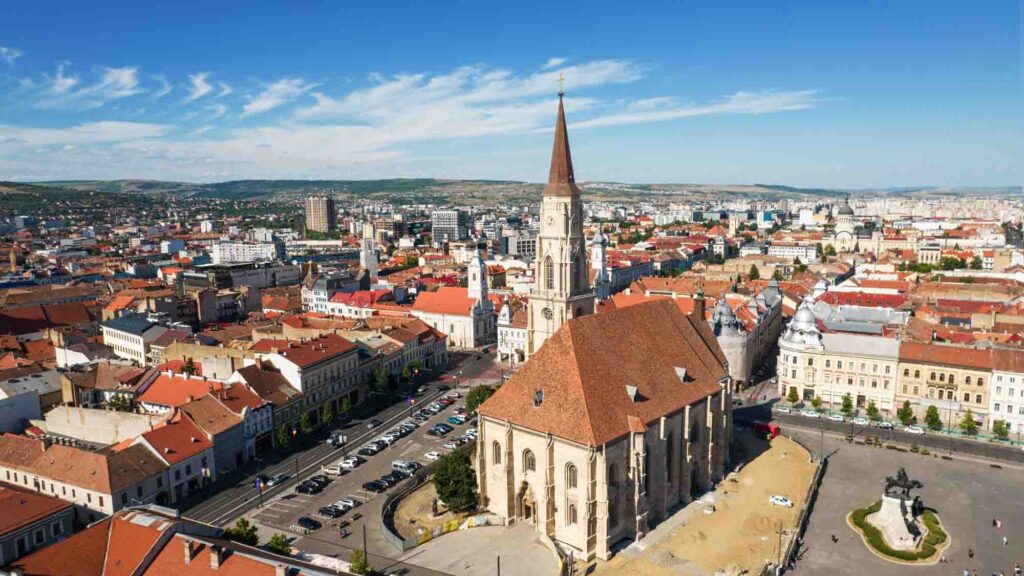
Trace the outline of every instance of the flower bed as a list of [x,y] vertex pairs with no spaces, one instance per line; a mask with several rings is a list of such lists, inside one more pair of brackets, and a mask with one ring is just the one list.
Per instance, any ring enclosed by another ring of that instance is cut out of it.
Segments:
[[849,514],[848,519],[853,526],[861,533],[866,544],[879,554],[883,556],[894,560],[913,563],[930,561],[944,548],[948,538],[935,511],[931,509],[925,509],[921,516],[927,530],[926,534],[918,550],[897,550],[890,547],[885,541],[880,531],[866,520],[867,516],[879,511],[881,507],[881,499],[866,507],[855,510]]

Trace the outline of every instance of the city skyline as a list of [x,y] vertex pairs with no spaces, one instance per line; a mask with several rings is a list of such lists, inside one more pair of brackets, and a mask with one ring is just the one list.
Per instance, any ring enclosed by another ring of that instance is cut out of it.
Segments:
[[[243,18],[228,6],[213,14],[184,9],[168,14],[138,6],[109,4],[89,13],[90,29],[80,30],[75,6],[63,6],[55,19],[51,9],[22,8],[0,35],[0,180],[139,178],[205,182],[253,178],[353,178],[424,177],[542,181],[560,73],[566,75],[566,113],[570,131],[585,136],[574,149],[581,165],[580,181],[748,183],[763,182],[815,187],[1002,186],[1020,182],[1019,99],[1019,24],[1014,3],[1002,2],[979,10],[951,3],[876,4],[852,9],[797,3],[771,9],[751,4],[729,11],[697,6],[651,6],[626,16],[605,5],[518,6],[498,13],[479,7],[370,9],[308,6],[299,14],[264,10]],[[159,18],[159,29],[144,25]]]

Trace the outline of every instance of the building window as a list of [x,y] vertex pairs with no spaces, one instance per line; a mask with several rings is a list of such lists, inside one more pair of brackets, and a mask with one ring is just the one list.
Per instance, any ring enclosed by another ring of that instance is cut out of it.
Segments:
[[840,359],[838,362],[837,360],[837,369],[840,369],[840,371],[843,367],[843,363]]
[[51,532],[54,537],[60,536],[63,532],[63,527],[60,522],[56,522],[51,525]]
[[982,402],[982,395],[980,394],[976,394],[975,398],[975,402],[978,404],[981,404]]
[[575,489],[577,486],[577,469],[575,465],[570,463],[566,467],[566,485],[568,489]]
[[831,366],[831,361],[830,359],[826,359],[825,362],[825,368],[830,368]]
[[939,381],[941,382],[945,382],[945,375],[940,373],[939,376]]
[[808,358],[808,366],[813,366],[813,358]]
[[936,379],[936,373],[934,372],[932,372],[930,376],[930,379],[933,381],[937,380]]
[[904,372],[904,377],[909,377],[910,372],[909,369],[905,369]]
[[499,443],[496,441],[492,443],[492,456],[493,464],[497,465],[501,463],[501,448]]
[[544,265],[545,287],[549,290],[554,290],[554,267],[553,262],[550,256],[545,257]]
[[1000,403],[995,403],[994,406],[994,411],[999,411],[1000,409]]
[[35,531],[34,536],[34,541],[37,546],[43,544],[45,540],[45,535],[42,529]]
[[914,374],[914,378],[917,379],[921,378],[920,377],[920,370],[915,370]]
[[950,383],[954,383],[954,376],[953,374],[949,374],[948,377],[948,382]]
[[122,493],[121,496],[121,503],[123,506],[128,504],[128,494],[126,493]]
[[977,385],[980,387],[984,385],[984,381],[983,378],[979,377],[977,380]]
[[970,402],[970,394],[968,393],[964,393],[964,402]]
[[972,380],[970,376],[966,376],[965,379],[965,384],[970,385]]
[[529,471],[535,471],[536,465],[534,454],[530,450],[526,450],[523,455],[523,468],[524,472]]
[[575,505],[570,505],[568,508],[568,513],[567,524],[573,525],[577,523],[577,509]]
[[99,496],[98,498],[99,506],[102,507],[104,506],[104,500],[102,496]]

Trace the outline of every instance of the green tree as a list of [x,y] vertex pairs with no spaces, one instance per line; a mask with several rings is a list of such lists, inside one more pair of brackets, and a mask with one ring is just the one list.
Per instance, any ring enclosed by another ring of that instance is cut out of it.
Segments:
[[277,445],[282,448],[287,447],[290,442],[290,437],[287,429],[283,424],[277,428],[276,437]]
[[748,273],[748,278],[751,280],[756,280],[760,279],[760,275],[759,270],[756,264],[752,264]]
[[974,270],[981,270],[983,266],[982,258],[976,256],[971,259],[970,268]]
[[1009,435],[1009,428],[1005,420],[995,420],[993,423],[992,431],[994,435],[1001,439],[1006,439]]
[[456,450],[445,455],[438,461],[433,474],[433,482],[438,496],[450,510],[464,510],[470,508],[476,501],[476,478],[471,466],[469,453],[465,450]]
[[473,414],[479,406],[492,395],[493,395],[495,391],[494,387],[486,385],[478,385],[471,390],[466,396],[465,404],[467,413]]
[[909,400],[905,400],[901,407],[897,410],[897,417],[904,426],[908,426],[914,423],[915,418],[914,413]]
[[300,416],[299,427],[300,432],[304,435],[310,434],[313,430],[311,419],[308,412],[305,412]]
[[266,549],[271,552],[277,554],[287,556],[291,556],[291,548],[287,535],[280,533],[274,533],[271,537],[266,546]]
[[853,400],[850,394],[848,393],[842,397],[842,403],[841,412],[848,417],[852,415],[854,411],[854,407]]
[[189,357],[185,360],[182,370],[184,374],[192,375],[196,373],[196,366],[194,362],[193,358]]
[[818,396],[815,396],[812,400],[812,405],[815,410],[820,410],[823,403],[822,399]]
[[881,415],[878,408],[873,401],[869,401],[865,411],[867,415],[871,421],[877,421],[881,420]]
[[389,390],[389,383],[390,379],[389,374],[383,367],[379,367],[374,372],[370,384],[371,393],[382,396],[388,394]]
[[324,402],[320,409],[321,423],[323,425],[329,425],[334,419],[334,413],[332,408],[330,402]]
[[831,244],[828,245],[824,247],[823,253],[827,256],[836,256],[837,254],[835,247]]
[[926,425],[930,430],[937,431],[942,429],[942,422],[937,406],[932,405],[927,408],[925,416],[925,421]]
[[796,387],[790,387],[789,391],[786,398],[790,404],[795,404],[799,402],[799,398],[798,393]]
[[772,278],[773,279],[777,281],[781,281],[785,279],[782,272],[780,268],[776,268],[773,273]]
[[350,566],[349,570],[354,574],[361,575],[367,575],[372,573],[374,569],[370,564],[362,549],[358,548],[354,548],[350,553],[348,558]]
[[978,428],[974,420],[973,412],[969,407],[968,409],[962,418],[959,427],[965,434],[972,435],[977,434]]
[[259,542],[257,528],[256,526],[250,523],[248,519],[241,517],[236,522],[234,526],[225,531],[227,537],[234,541],[251,546],[257,546]]
[[341,399],[339,403],[339,414],[343,415],[347,415],[351,410],[351,403],[350,399],[346,396]]

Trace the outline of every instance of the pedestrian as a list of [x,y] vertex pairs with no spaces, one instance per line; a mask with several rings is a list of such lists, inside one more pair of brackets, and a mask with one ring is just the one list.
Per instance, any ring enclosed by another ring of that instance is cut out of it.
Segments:
[[974,553],[973,548],[969,548],[968,553],[969,558],[973,559],[974,555]]
[[1021,575],[1022,573],[1022,568],[1020,564],[1015,562],[1015,566],[1014,570],[1016,575]]
[[992,520],[992,525],[993,527],[997,527],[997,520],[998,519],[994,518]]
[[1008,540],[1006,536],[1003,536],[1002,541],[1003,539],[1003,545],[1006,546],[1007,546],[1008,542]]

